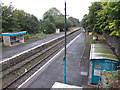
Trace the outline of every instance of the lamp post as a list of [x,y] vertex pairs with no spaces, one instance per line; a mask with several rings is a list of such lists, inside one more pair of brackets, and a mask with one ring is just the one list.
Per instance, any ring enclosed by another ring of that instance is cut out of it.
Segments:
[[64,24],[65,36],[65,50],[64,63],[64,84],[66,84],[66,38],[67,28],[66,15],[66,0],[65,3],[65,10],[64,8],[65,12],[64,20],[65,20]]

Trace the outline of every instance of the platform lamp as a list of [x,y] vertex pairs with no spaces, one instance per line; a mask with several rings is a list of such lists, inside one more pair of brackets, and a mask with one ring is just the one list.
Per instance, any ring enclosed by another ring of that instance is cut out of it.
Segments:
[[65,50],[64,63],[64,84],[66,84],[66,40],[67,28],[66,15],[66,0],[65,1],[64,5],[65,4],[64,12],[65,10],[64,21],[65,19],[64,24],[65,36]]

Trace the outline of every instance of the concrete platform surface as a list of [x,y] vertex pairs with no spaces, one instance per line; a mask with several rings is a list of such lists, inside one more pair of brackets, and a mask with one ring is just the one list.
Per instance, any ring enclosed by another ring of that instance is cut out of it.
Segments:
[[[78,36],[75,37],[77,38],[73,40],[71,44],[70,43],[68,47],[67,48],[67,84],[76,86],[81,87],[83,85],[87,85],[88,79],[88,66],[85,68],[83,68],[82,67],[84,66],[81,65],[81,61],[85,45],[85,35],[83,33]],[[58,82],[63,83],[63,64],[64,50],[62,50],[56,57],[52,59],[50,64],[46,64],[48,65],[44,67],[44,69],[38,71],[36,75],[33,75],[32,79],[30,76],[29,80],[23,84],[19,87],[23,87],[21,86],[23,85],[25,88],[47,88],[51,88],[55,82]],[[26,87],[24,85],[25,85],[25,83],[27,83],[26,86],[27,85]],[[81,67],[82,71],[81,73]],[[82,79],[85,78],[84,80]]]

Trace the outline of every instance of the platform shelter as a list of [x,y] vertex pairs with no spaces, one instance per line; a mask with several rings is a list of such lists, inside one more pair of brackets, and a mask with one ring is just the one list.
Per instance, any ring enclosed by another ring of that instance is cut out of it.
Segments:
[[3,38],[3,42],[5,46],[10,46],[17,45],[21,43],[24,43],[24,36],[26,33],[26,31],[21,31],[23,32],[10,33],[2,33]]
[[94,84],[98,84],[101,76],[101,74],[103,70],[108,72],[112,71],[116,71],[117,69],[117,64],[119,61],[117,57],[110,47],[104,44],[91,44],[90,59],[90,68],[89,73],[90,71],[89,79],[90,77],[90,83]]

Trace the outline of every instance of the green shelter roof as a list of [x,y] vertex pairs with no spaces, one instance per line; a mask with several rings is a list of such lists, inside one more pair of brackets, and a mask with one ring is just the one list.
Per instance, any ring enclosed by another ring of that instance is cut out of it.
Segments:
[[102,59],[100,60],[106,59],[116,61],[120,61],[118,59],[110,47],[111,46],[108,46],[104,44],[91,44],[90,58],[91,60],[94,59]]

